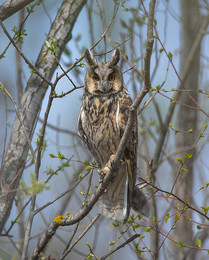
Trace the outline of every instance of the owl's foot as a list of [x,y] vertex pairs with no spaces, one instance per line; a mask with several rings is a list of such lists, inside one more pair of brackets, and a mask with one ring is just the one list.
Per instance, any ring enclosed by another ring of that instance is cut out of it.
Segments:
[[[99,182],[101,183],[103,180],[105,176],[110,169],[112,165],[112,163],[115,157],[115,154],[112,154],[109,159],[110,160],[106,163],[105,167],[98,171],[101,177],[100,176]],[[121,159],[121,165],[125,164],[124,163]]]

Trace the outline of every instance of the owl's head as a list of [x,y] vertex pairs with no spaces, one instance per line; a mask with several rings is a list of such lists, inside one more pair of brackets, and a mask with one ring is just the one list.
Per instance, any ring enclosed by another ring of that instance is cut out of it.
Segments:
[[89,49],[86,49],[84,56],[89,67],[86,74],[85,83],[85,89],[90,93],[94,95],[109,95],[114,94],[122,90],[123,86],[123,79],[121,71],[117,64],[119,61],[120,57],[120,53],[118,49],[116,49],[113,53],[111,58],[109,62],[97,62],[94,58],[92,54]]

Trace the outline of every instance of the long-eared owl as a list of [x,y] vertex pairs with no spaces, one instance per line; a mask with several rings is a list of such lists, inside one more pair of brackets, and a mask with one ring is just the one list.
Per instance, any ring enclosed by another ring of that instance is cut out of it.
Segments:
[[[131,98],[123,82],[123,77],[120,69],[117,65],[120,58],[120,53],[118,49],[115,50],[109,62],[97,62],[90,51],[87,48],[84,56],[89,67],[86,73],[82,104],[78,122],[78,131],[84,143],[93,156],[97,163],[101,164],[102,170],[99,172],[104,173],[106,169],[110,166],[111,160],[116,152],[128,121],[129,109],[132,103]],[[108,186],[101,198],[100,203],[101,213],[106,216],[125,222],[128,218],[131,206],[137,207],[138,199],[133,200],[133,193],[141,195],[140,189],[134,191],[136,179],[137,163],[137,143],[138,139],[137,132],[137,119],[136,117],[135,125],[131,133],[122,158],[121,166],[114,176],[113,180]]]

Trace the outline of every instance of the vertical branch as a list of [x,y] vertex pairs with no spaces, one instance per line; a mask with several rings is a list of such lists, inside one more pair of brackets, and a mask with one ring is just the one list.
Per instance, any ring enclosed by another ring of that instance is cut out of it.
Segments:
[[93,17],[92,13],[93,5],[93,0],[90,0],[89,3],[89,7],[87,3],[86,5],[87,12],[89,25],[89,30],[91,42],[91,45],[93,45],[95,41],[94,38],[94,32],[93,34],[94,30],[93,31],[94,27],[93,27],[94,25],[92,21],[92,17]]
[[[154,16],[155,6],[156,2],[155,0],[151,0],[149,4],[149,11],[147,14],[144,4],[142,0],[142,4],[148,19],[147,26],[147,36],[146,51],[144,59],[144,77],[145,87],[148,92],[151,86],[151,79],[150,74],[151,76],[150,69],[151,57],[154,40],[153,36]],[[157,231],[153,230],[150,235],[151,243],[153,254],[153,259],[157,259],[158,255],[157,251],[158,247],[159,235]],[[155,196],[153,196],[151,200],[152,208],[151,206],[152,212],[152,216],[158,217],[157,216],[157,210]],[[153,184],[155,181],[155,177],[153,173],[151,177]],[[152,170],[149,172],[153,172]]]
[[[38,152],[35,164],[35,174],[37,181],[39,177],[39,171],[41,163],[41,159],[42,149],[41,149],[43,145],[45,133],[46,125],[48,120],[48,116],[52,105],[53,98],[53,94],[54,88],[51,88],[50,95],[49,93],[49,98],[42,126],[41,131],[40,138],[38,146]],[[26,260],[27,258],[27,254],[29,242],[30,235],[33,221],[34,216],[35,216],[34,212],[36,199],[36,195],[33,195],[32,197],[27,225],[25,234],[24,243],[22,254],[22,260]]]
[[[102,26],[103,32],[105,31],[105,23],[103,15],[103,11],[100,5],[98,0],[96,0],[97,6],[99,10],[100,18]],[[105,53],[104,62],[106,62],[106,55],[107,47],[106,38],[106,34],[104,37],[104,51]]]
[[[147,38],[146,47],[146,51],[144,59],[144,77],[145,87],[148,92],[151,86],[150,74],[150,67],[152,51],[154,42],[153,33],[153,28],[154,16],[155,6],[156,0],[151,0],[149,4],[149,12],[147,15],[148,19],[147,26]],[[146,9],[144,7],[145,12],[146,12]],[[143,1],[142,2],[143,6],[144,6]]]
[[[16,49],[16,60],[17,76],[17,85],[18,101],[18,106],[20,105],[23,92],[23,88],[22,75],[22,61],[18,51]],[[21,31],[23,27],[23,23],[25,14],[24,9],[21,9],[20,13],[19,11],[19,30]],[[16,45],[18,46],[20,51],[22,51],[22,43],[20,42]]]
[[[16,63],[17,81],[17,86],[18,104],[19,109],[20,107],[21,99],[23,94],[23,90],[22,73],[23,72],[22,67],[22,62],[21,57],[18,51],[16,49]],[[22,252],[23,246],[23,241],[25,233],[24,222],[24,214],[21,214],[18,222],[19,232],[19,247],[21,252]],[[21,31],[23,27],[23,23],[25,15],[25,10],[23,9],[21,9],[19,13],[19,30]],[[18,214],[20,213],[23,206],[23,200],[21,196],[21,191],[18,191],[17,194],[18,198],[17,207]],[[20,42],[16,44],[18,46],[20,51],[22,51],[22,43]]]

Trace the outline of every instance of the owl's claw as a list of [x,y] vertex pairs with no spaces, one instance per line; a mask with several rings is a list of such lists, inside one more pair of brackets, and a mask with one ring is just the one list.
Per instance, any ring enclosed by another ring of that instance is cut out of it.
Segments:
[[[101,176],[99,180],[100,184],[102,182],[105,176],[110,169],[112,165],[112,163],[115,157],[115,154],[112,154],[109,159],[110,160],[106,163],[105,167],[100,170],[98,170],[98,172],[100,175]],[[121,165],[125,164],[124,163],[121,159]]]
[[109,170],[110,169],[106,166],[100,170],[98,170],[98,172],[100,175],[99,183],[100,181],[100,184],[103,180],[105,176]]

